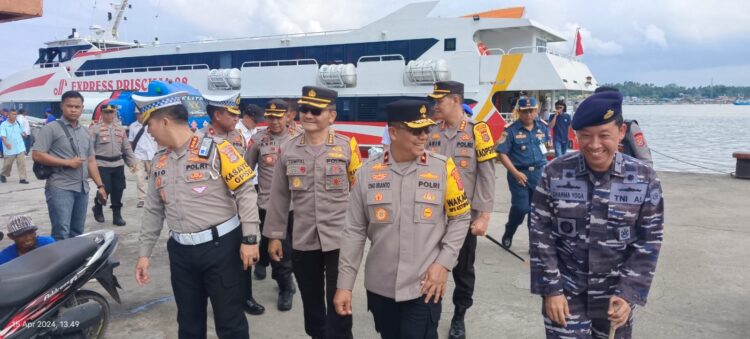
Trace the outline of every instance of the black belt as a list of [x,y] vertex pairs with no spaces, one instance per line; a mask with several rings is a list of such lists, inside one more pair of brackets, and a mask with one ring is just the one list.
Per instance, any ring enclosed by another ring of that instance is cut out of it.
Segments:
[[122,156],[109,157],[105,156],[96,155],[95,158],[95,159],[100,160],[111,162],[122,160]]

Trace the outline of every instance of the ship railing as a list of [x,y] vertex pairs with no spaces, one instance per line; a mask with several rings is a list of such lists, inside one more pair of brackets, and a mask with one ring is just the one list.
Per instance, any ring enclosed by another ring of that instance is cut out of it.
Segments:
[[35,64],[34,63],[33,68],[53,68],[58,67],[60,63],[58,62],[50,62],[48,63],[41,63]]
[[188,64],[186,65],[176,65],[160,66],[138,67],[123,68],[103,69],[79,71],[74,72],[75,76],[80,77],[115,74],[130,73],[152,72],[171,71],[196,70],[209,69],[208,64]]
[[289,66],[310,65],[314,65],[318,66],[317,60],[313,59],[292,59],[288,60],[281,60],[259,61],[247,61],[242,63],[241,68],[254,67],[270,67]]
[[362,62],[374,62],[393,61],[402,60],[400,61],[405,61],[405,59],[403,55],[399,54],[386,54],[384,55],[372,55],[362,56],[358,59],[357,64],[361,63]]
[[564,54],[558,51],[553,49],[546,46],[521,46],[517,47],[513,47],[508,50],[505,54],[521,54],[540,53],[544,53],[568,59],[572,61],[579,61],[579,60],[570,55]]

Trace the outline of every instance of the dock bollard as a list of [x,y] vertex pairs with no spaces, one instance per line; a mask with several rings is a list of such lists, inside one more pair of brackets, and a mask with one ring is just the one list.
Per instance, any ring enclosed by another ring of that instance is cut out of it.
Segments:
[[750,179],[750,152],[734,152],[732,156],[737,159],[735,177],[742,179]]

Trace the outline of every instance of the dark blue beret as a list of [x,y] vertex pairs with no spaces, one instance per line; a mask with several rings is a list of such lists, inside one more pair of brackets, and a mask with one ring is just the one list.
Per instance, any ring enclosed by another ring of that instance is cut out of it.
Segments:
[[622,115],[622,104],[623,98],[621,93],[614,91],[605,91],[593,94],[583,101],[575,112],[570,126],[575,130],[579,130],[586,127],[602,125],[614,120],[618,117]]

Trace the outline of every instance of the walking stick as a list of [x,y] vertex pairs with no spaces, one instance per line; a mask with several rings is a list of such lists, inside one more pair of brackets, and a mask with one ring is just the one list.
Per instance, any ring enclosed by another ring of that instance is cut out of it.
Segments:
[[489,235],[485,235],[485,237],[509,253],[523,262],[527,262],[523,258],[508,248],[504,246],[499,242],[495,239]]

